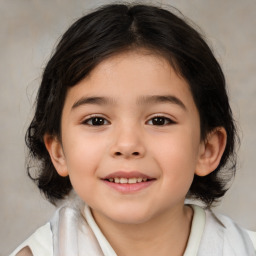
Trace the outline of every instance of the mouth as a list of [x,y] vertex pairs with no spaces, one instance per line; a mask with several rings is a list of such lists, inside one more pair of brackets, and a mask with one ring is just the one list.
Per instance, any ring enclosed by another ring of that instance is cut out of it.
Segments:
[[138,191],[148,187],[152,184],[153,184],[156,179],[156,178],[151,177],[142,173],[135,171],[130,172],[118,171],[106,176],[106,177],[102,178],[103,181],[112,188],[122,193],[129,193]]
[[114,178],[105,179],[105,180],[113,183],[128,184],[134,184],[138,183],[145,182],[152,180],[154,179],[142,178],[143,177],[135,178],[136,177],[132,178],[128,178],[120,177],[122,178],[116,177]]

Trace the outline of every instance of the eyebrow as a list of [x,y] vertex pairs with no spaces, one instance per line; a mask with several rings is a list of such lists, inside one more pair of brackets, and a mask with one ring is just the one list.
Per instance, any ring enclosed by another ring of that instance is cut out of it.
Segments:
[[[159,103],[168,103],[175,104],[182,108],[182,109],[186,111],[187,109],[185,105],[180,99],[175,96],[171,95],[151,95],[149,96],[142,96],[138,98],[137,103],[139,105],[147,105]],[[83,97],[81,98],[73,104],[72,109],[74,109],[82,105],[90,105],[88,104],[97,105],[113,105],[117,102],[114,99],[106,97],[95,97],[91,96],[93,97]]]
[[90,104],[97,105],[113,105],[115,101],[111,98],[103,97],[83,97],[77,101],[73,104],[72,109],[74,109],[82,105],[86,105]]
[[182,108],[182,109],[186,111],[187,109],[185,105],[180,99],[173,95],[154,95],[150,96],[143,96],[138,99],[137,103],[140,104],[147,104],[162,103],[168,103],[175,104]]

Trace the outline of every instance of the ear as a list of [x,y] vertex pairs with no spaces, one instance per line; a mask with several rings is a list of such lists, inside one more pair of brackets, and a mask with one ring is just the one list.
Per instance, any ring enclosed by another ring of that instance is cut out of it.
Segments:
[[199,176],[206,176],[217,168],[219,164],[224,151],[226,146],[227,136],[226,130],[222,127],[218,127],[208,134],[206,141],[201,142],[199,156],[195,173]]
[[68,176],[68,172],[67,168],[66,161],[62,145],[60,141],[54,136],[47,134],[45,135],[44,136],[44,143],[51,158],[51,160],[55,168],[59,175],[63,177]]

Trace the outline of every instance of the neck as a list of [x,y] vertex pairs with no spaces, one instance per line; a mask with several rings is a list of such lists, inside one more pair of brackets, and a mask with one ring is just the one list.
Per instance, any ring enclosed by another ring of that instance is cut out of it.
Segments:
[[130,255],[137,256],[166,255],[183,255],[186,247],[189,236],[193,213],[193,210],[188,206],[183,206],[171,211],[165,212],[147,222],[138,224],[127,224],[117,223],[110,220],[103,219],[99,214],[93,212],[96,221],[105,236],[117,254],[119,256],[126,256]]

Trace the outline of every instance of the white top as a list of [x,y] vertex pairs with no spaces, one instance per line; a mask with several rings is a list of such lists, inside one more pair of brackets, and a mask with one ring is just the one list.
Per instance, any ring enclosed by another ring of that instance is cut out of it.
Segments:
[[50,223],[47,223],[47,224],[43,226],[38,229],[26,240],[19,246],[18,246],[14,252],[10,254],[10,256],[14,256],[22,249],[27,246],[30,247],[31,250],[34,256],[53,256],[52,238],[52,234],[51,230]]
[[[240,228],[230,219],[221,215],[214,215],[211,211],[206,211],[198,206],[192,205],[194,212],[191,230],[186,250],[185,251],[184,256],[214,256],[223,255],[227,256],[236,255],[256,255],[256,233],[252,232],[247,232]],[[49,222],[40,228],[14,251],[10,256],[14,256],[24,247],[29,246],[34,256],[52,256],[57,254],[53,250],[54,245],[53,232]],[[85,206],[84,211],[84,216],[95,237],[104,256],[117,256],[117,255],[99,228],[94,219],[88,206]],[[87,253],[82,255],[93,255],[93,254],[85,252]],[[244,250],[244,244],[246,244],[246,248]],[[95,253],[94,255],[100,255]]]
[[[197,206],[193,205],[192,206],[194,212],[189,239],[186,250],[183,256],[196,256],[198,251],[205,224],[205,211],[201,208]],[[84,213],[87,221],[98,241],[105,256],[117,256],[113,249],[97,225],[93,218],[90,210],[89,207],[85,207]]]

